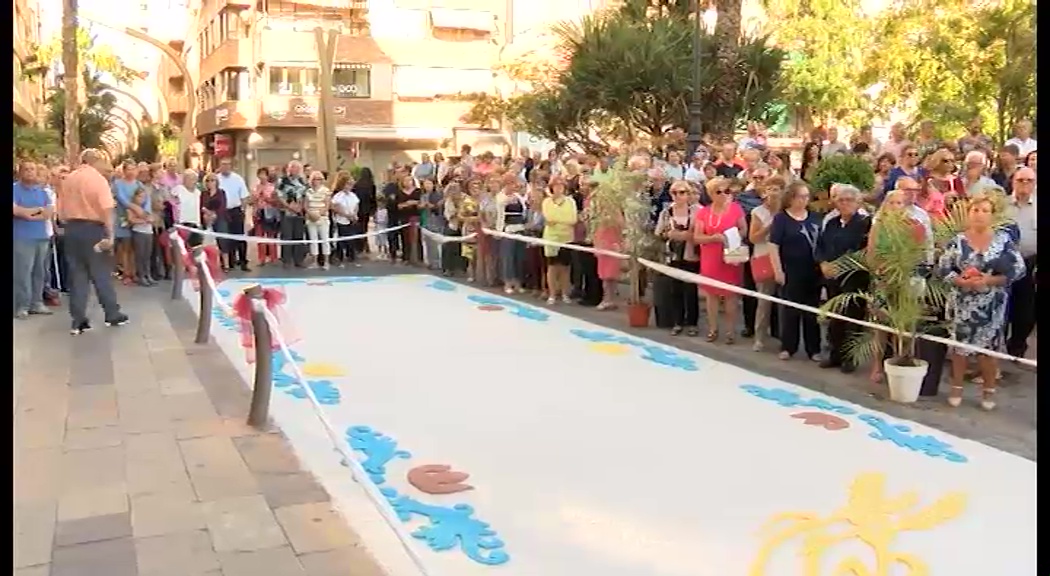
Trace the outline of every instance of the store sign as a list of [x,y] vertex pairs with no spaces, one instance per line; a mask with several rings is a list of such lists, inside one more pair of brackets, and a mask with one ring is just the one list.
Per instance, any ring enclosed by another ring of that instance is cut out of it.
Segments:
[[229,109],[223,108],[219,108],[215,110],[215,115],[214,120],[216,124],[222,124],[229,120],[230,114]]
[[233,139],[231,136],[223,134],[215,134],[213,146],[215,156],[220,158],[232,156],[233,152]]
[[333,92],[336,97],[355,97],[358,93],[359,89],[356,84],[337,84],[332,87]]
[[317,105],[304,103],[298,103],[293,106],[292,111],[292,116],[299,118],[312,118],[316,117],[318,113],[318,109]]

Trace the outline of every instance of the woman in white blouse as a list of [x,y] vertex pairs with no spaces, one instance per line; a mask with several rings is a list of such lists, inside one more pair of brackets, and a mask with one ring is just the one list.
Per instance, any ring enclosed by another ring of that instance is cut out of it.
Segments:
[[346,264],[351,263],[357,266],[353,240],[344,239],[356,233],[359,212],[360,200],[352,190],[353,180],[348,172],[342,171],[337,174],[334,188],[336,192],[331,199],[331,207],[335,229],[335,236],[340,239],[334,245],[333,260],[338,262],[337,266],[341,268]]
[[[502,187],[496,198],[496,230],[510,234],[520,234],[525,230],[527,201],[521,190],[521,183],[514,171],[505,174],[502,178]],[[524,293],[522,280],[524,272],[525,244],[517,239],[501,238],[499,242],[501,272],[505,294]]]

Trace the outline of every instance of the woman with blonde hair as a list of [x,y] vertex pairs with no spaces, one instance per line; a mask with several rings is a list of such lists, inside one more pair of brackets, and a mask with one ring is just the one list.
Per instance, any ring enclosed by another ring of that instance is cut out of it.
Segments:
[[[462,235],[468,236],[479,232],[480,224],[480,211],[478,198],[482,193],[482,181],[475,177],[467,181],[466,189],[461,198],[457,215]],[[477,266],[476,249],[477,239],[462,242],[462,255],[466,263],[467,281],[473,283],[477,274]]]
[[[464,196],[462,189],[458,183],[452,183],[444,187],[443,213],[445,224],[442,234],[449,237],[461,237],[462,224],[460,218],[460,212]],[[452,276],[465,270],[463,255],[463,244],[459,241],[451,241],[445,243],[441,248],[441,267],[443,276]]]
[[306,227],[307,236],[310,241],[309,252],[314,265],[324,270],[328,269],[331,247],[329,240],[331,229],[330,217],[332,193],[327,186],[323,173],[319,171],[312,171],[309,177],[309,187],[305,193],[305,205]]
[[[949,241],[936,266],[936,273],[953,286],[949,302],[952,313],[953,338],[957,341],[979,348],[996,351],[1003,347],[1010,284],[1026,275],[1024,262],[1008,231],[996,227],[996,220],[1003,210],[1002,194],[990,193],[986,190],[971,196],[966,205],[967,215],[966,229]],[[955,346],[950,352],[951,364],[951,389],[948,402],[953,408],[961,405],[968,357],[977,355],[977,362],[983,381],[981,409],[992,410],[996,405],[994,398],[998,369],[997,362],[993,357]]]
[[[565,177],[555,176],[550,179],[549,187],[550,195],[542,202],[542,214],[544,219],[543,240],[567,244],[573,241],[573,231],[578,219],[577,209],[574,201],[566,195],[567,190]],[[556,304],[559,296],[564,303],[573,303],[570,297],[571,285],[570,276],[571,250],[554,246],[544,246],[544,251],[547,261],[548,305]]]
[[[785,180],[777,175],[767,180],[758,189],[763,203],[751,211],[748,238],[753,247],[751,262],[752,275],[755,276],[755,290],[761,294],[771,296],[775,294],[777,285],[774,276],[770,254],[769,235],[774,215],[778,212],[781,204],[781,196],[786,185]],[[757,352],[763,350],[765,340],[773,324],[771,320],[775,311],[769,299],[757,299],[756,305],[753,350]],[[773,333],[777,332],[774,328]]]
[[[520,190],[520,182],[514,170],[503,175],[501,179],[503,187],[496,197],[496,205],[497,209],[495,229],[510,234],[521,234],[525,229],[527,200]],[[499,257],[505,294],[524,293],[522,281],[524,272],[525,244],[518,239],[499,238]]]
[[[703,206],[696,213],[694,220],[694,241],[700,248],[700,275],[731,285],[741,286],[743,280],[742,265],[725,261],[725,252],[728,247],[727,233],[732,228],[741,242],[745,235],[745,214],[740,205],[734,201],[731,191],[732,181],[719,177],[706,182],[706,190],[712,202],[709,206]],[[707,286],[700,286],[704,294],[708,325],[707,342],[716,342],[719,335],[719,302],[724,303],[727,326],[725,342],[732,345],[737,322],[740,296],[724,289]]]

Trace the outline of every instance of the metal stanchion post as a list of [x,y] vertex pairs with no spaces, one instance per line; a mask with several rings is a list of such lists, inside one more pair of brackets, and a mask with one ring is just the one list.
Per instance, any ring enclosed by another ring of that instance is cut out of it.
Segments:
[[193,249],[193,256],[194,262],[197,267],[199,292],[200,294],[200,310],[195,341],[198,344],[204,344],[209,341],[213,304],[213,296],[210,284],[204,279],[204,268],[208,263],[200,261],[205,258],[203,246],[198,246]]
[[254,285],[244,289],[245,295],[253,300],[253,306],[251,319],[255,357],[254,381],[248,422],[250,426],[261,429],[266,427],[268,422],[268,413],[273,381],[272,360],[272,339],[271,328],[264,312],[255,308],[254,304],[263,300],[263,292],[261,286]]
[[178,300],[182,298],[183,278],[183,259],[177,239],[178,235],[178,230],[172,230],[169,236],[170,242],[169,248],[172,270],[172,289],[171,296],[172,300]]

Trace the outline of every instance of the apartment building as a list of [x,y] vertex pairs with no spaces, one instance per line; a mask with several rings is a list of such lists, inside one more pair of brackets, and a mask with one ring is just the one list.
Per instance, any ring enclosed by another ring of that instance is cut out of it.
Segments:
[[334,103],[332,107],[340,160],[382,169],[394,161],[405,161],[435,150],[456,151],[462,144],[502,152],[507,143],[501,134],[465,124],[461,118],[470,110],[467,94],[494,92],[493,66],[510,32],[507,18],[513,2],[506,0],[200,0],[187,40],[170,44],[181,51],[193,78],[187,79],[171,64],[162,62],[157,78],[169,103],[168,119],[178,126],[187,108],[171,97],[192,86],[196,97],[194,133],[203,146],[206,161],[217,156],[230,156],[242,171],[253,174],[257,167],[285,164],[294,158],[317,165],[317,117],[320,98],[318,51],[313,30],[317,27],[339,30],[333,77]]
[[16,0],[13,4],[13,107],[14,121],[21,125],[34,125],[42,122],[43,108],[43,83],[36,80],[30,81],[23,78],[23,67],[29,63],[31,47],[39,42],[39,14],[36,0]]

